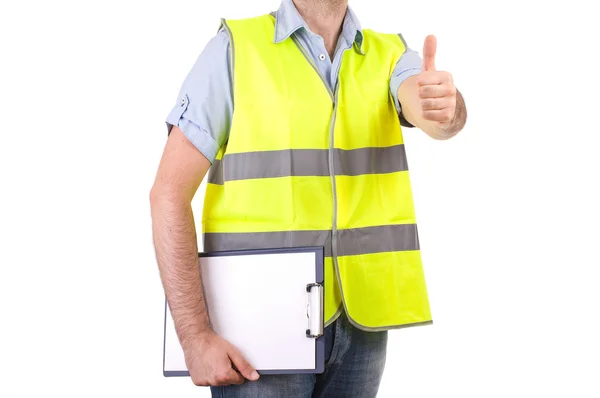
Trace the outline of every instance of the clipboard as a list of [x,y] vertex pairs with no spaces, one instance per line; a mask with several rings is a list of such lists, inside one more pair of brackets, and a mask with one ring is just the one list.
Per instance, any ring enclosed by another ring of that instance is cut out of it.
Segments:
[[[199,253],[199,264],[202,274],[206,303],[213,328],[215,332],[237,347],[261,375],[276,374],[322,373],[324,369],[325,343],[323,334],[324,322],[324,269],[324,247],[299,247],[292,248],[224,251]],[[182,349],[177,337],[167,300],[165,298],[164,317],[163,360],[163,376],[168,377],[189,376]]]

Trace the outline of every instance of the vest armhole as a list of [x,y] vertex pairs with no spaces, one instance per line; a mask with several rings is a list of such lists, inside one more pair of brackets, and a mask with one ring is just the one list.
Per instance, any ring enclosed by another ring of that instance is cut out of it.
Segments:
[[224,18],[221,18],[221,23],[219,27],[219,31],[222,27],[225,30],[229,38],[229,50],[230,58],[229,56],[230,70],[230,77],[232,88],[232,104],[235,109],[235,93],[234,87],[235,81],[235,45],[233,35],[229,26]]
[[403,55],[407,50],[408,48],[408,46],[402,34],[400,33],[397,34],[401,41],[404,47]]

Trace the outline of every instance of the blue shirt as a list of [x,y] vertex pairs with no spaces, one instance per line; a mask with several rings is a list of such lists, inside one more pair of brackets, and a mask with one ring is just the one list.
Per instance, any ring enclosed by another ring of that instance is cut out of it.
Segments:
[[[212,38],[201,53],[182,85],[177,101],[166,120],[169,132],[173,125],[177,125],[185,135],[212,164],[221,146],[227,141],[234,112],[233,99],[232,72],[230,65],[229,45],[229,37],[224,29],[220,29],[217,35]],[[278,43],[289,39],[293,35],[312,59],[324,81],[328,84],[331,91],[335,91],[343,52],[355,45],[357,50],[361,51],[363,36],[360,24],[352,10],[348,7],[339,39],[335,51],[333,60],[330,59],[323,40],[319,35],[312,33],[291,0],[283,0],[275,15],[276,21],[274,42]],[[406,51],[399,60],[390,79],[390,90],[400,115],[401,110],[396,91],[405,79],[421,72],[422,60],[418,53],[410,49],[405,44]]]

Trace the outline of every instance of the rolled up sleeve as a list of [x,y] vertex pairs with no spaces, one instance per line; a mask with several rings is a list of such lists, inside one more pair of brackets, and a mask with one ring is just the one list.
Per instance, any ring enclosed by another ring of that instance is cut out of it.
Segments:
[[183,83],[176,102],[166,119],[167,127],[169,134],[173,126],[178,126],[189,141],[212,163],[221,147],[227,140],[229,133],[233,112],[232,86],[229,53],[229,38],[226,31],[222,30],[210,40],[199,56]]
[[398,90],[401,84],[408,78],[418,74],[421,72],[422,64],[422,59],[417,51],[410,49],[406,44],[401,34],[400,37],[405,44],[406,50],[397,63],[392,73],[390,80],[390,91],[394,100],[395,105],[401,121],[402,125],[406,127],[415,127],[408,123],[402,115],[401,105],[398,98]]

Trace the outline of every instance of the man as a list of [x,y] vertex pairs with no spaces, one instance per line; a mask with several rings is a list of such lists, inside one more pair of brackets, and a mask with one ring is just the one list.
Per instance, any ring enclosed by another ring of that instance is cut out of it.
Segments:
[[[465,104],[449,73],[435,70],[436,38],[426,37],[422,58],[407,47],[401,35],[381,34],[362,28],[345,0],[284,0],[276,13],[239,21],[224,21],[218,34],[208,43],[183,85],[178,101],[166,120],[170,133],[151,194],[154,241],[161,277],[193,383],[211,387],[214,397],[375,397],[385,364],[387,329],[431,323],[401,129],[415,126],[437,140],[450,138],[464,127],[466,116]],[[211,330],[197,264],[197,241],[190,201],[209,170],[203,221],[204,251],[313,245],[325,247],[326,371],[320,375],[259,375],[238,350]]]

